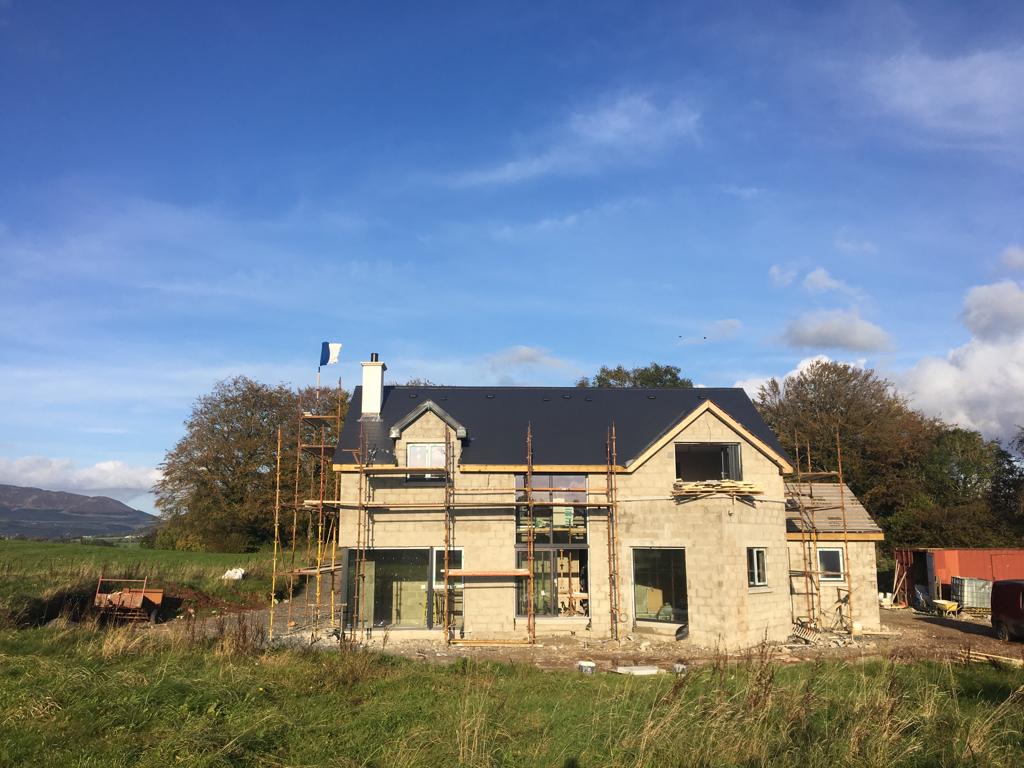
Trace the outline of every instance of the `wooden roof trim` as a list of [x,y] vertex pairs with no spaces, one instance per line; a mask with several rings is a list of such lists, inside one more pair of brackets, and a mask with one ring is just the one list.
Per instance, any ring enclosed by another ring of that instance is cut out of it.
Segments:
[[[880,532],[848,532],[845,537],[848,541],[884,541],[884,533]],[[840,531],[818,531],[815,535],[818,542],[827,542],[831,543],[842,542],[844,539],[844,534]],[[803,534],[791,532],[787,532],[787,540],[791,542],[808,542],[813,534],[809,532]]]
[[791,473],[795,470],[786,459],[758,438],[711,400],[705,400],[703,404],[696,408],[649,446],[634,460],[628,464],[626,472],[630,473],[634,471],[676,438],[684,430],[706,413],[711,413],[736,432],[745,440],[777,465],[782,473]]

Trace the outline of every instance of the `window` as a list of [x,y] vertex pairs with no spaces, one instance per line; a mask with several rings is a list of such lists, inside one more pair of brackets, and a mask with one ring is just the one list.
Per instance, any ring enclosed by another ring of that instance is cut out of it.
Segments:
[[[443,547],[433,550],[434,566],[433,572],[432,627],[444,627],[444,576],[445,552]],[[464,586],[462,577],[451,577],[448,582],[449,596],[449,609],[451,613],[453,627],[458,631],[464,628]],[[463,568],[463,555],[462,550],[452,550],[448,551],[449,568],[453,570]]]
[[826,581],[840,581],[844,580],[844,573],[843,550],[840,548],[818,548],[819,575],[821,580]]
[[[533,502],[534,580],[533,609],[537,616],[589,616],[587,519],[586,507],[577,505],[587,502],[587,475],[533,474],[531,481],[531,497]],[[530,533],[529,507],[523,504],[516,509],[516,568],[527,568],[527,544]],[[527,611],[527,579],[519,579],[517,583],[517,613],[524,616]],[[527,502],[525,475],[516,476],[517,502]]]
[[739,444],[724,444],[703,443],[699,444],[676,444],[676,478],[688,482],[728,480],[742,480],[742,470]]
[[[368,627],[425,627],[428,623],[428,588],[430,580],[429,549],[379,549],[367,551],[365,564],[363,568],[363,599],[360,612]],[[349,549],[348,558],[346,600],[349,613],[354,605],[354,590],[356,582],[354,551]]]
[[748,587],[759,587],[767,585],[766,548],[747,548]]
[[685,549],[633,548],[634,590],[634,611],[636,620],[687,623],[688,617],[686,586]]
[[[371,549],[366,551],[366,560],[363,569],[363,600],[360,612],[367,627],[418,628],[434,628],[443,626],[444,596],[444,548],[421,549]],[[349,549],[345,552],[347,576],[345,583],[345,626],[351,626],[355,599],[354,593],[357,580],[355,570],[355,550]],[[464,581],[460,578],[449,579],[449,597],[454,626],[458,631],[463,625]],[[454,570],[463,566],[462,550],[449,550],[449,567]]]
[[[410,468],[421,468],[442,469],[447,467],[445,447],[445,443],[409,443],[406,448],[406,466]],[[407,475],[407,479],[417,481],[443,479],[442,475],[438,473],[420,473]]]

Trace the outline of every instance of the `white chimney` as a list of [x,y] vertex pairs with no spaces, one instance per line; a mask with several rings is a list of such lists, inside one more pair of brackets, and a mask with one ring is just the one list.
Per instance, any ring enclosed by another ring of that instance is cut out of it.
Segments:
[[379,419],[381,410],[383,395],[383,375],[387,369],[385,364],[379,361],[378,353],[374,352],[370,357],[370,362],[361,362],[362,372],[362,409],[361,418]]

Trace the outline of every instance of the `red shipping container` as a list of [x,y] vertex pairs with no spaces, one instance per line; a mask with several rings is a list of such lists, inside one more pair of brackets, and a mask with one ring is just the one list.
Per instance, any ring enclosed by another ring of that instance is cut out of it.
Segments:
[[925,585],[933,598],[943,597],[948,599],[952,577],[976,578],[992,581],[1010,579],[1024,579],[1024,549],[968,549],[919,548],[915,549],[896,549],[894,555],[900,569],[905,575],[899,592],[905,603],[912,603],[914,585]]

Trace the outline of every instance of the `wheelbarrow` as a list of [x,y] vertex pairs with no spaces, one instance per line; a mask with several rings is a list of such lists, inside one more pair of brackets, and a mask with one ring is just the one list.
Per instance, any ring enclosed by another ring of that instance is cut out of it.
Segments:
[[939,615],[946,617],[955,616],[959,608],[959,604],[954,601],[944,600],[939,599],[931,601]]
[[[101,575],[98,582],[93,606],[102,615],[117,620],[158,622],[161,618],[162,613],[164,593],[162,589],[153,589],[148,587],[148,579],[107,579]],[[119,585],[119,589],[115,589],[112,585]],[[120,585],[140,585],[142,586],[120,586]]]

